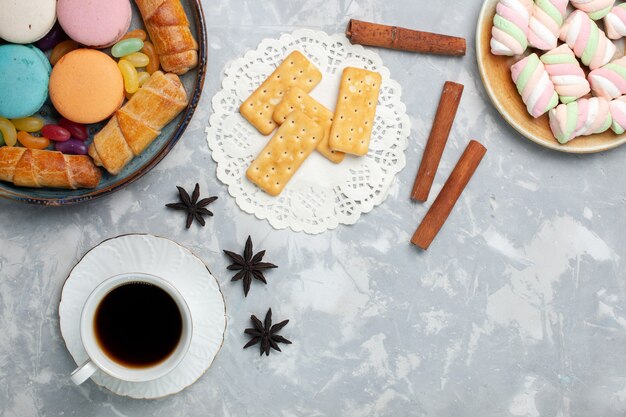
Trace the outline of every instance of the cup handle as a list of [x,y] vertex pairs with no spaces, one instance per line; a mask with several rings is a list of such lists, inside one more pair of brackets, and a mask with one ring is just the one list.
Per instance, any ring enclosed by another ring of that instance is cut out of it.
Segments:
[[88,379],[95,373],[98,368],[90,359],[84,363],[78,368],[71,373],[71,379],[74,384],[79,385],[86,381]]

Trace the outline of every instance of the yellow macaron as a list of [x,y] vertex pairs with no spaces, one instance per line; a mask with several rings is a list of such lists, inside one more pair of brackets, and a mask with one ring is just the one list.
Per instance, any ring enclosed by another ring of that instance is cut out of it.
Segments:
[[50,78],[49,89],[50,98],[57,111],[65,118],[78,123],[85,124],[97,123],[110,117],[122,105],[124,98],[124,86],[122,76],[115,61],[109,56],[102,52],[91,49],[79,49],[71,52],[62,57],[53,68]]

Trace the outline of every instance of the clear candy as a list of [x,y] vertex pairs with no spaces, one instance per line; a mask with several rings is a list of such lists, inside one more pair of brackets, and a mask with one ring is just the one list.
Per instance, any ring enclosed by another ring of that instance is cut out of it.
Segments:
[[69,131],[72,138],[77,139],[83,141],[87,140],[89,138],[89,134],[86,126],[82,124],[77,123],[61,117],[58,122],[58,125],[64,128]]
[[143,71],[138,73],[138,77],[139,85],[140,87],[144,85],[150,78],[150,74],[147,72],[146,72]]
[[57,21],[49,32],[41,39],[34,44],[41,50],[46,51],[51,49],[67,38],[67,36],[61,27],[58,21]]
[[123,59],[118,62],[118,66],[123,76],[124,82],[125,91],[130,94],[134,94],[139,88],[139,83],[138,74],[136,68],[128,61]]
[[18,131],[24,131],[30,133],[37,132],[41,130],[45,124],[43,119],[39,117],[33,116],[23,118],[15,119],[10,120]]
[[34,136],[27,132],[23,131],[19,131],[17,134],[17,139],[24,147],[34,149],[38,149],[42,150],[47,148],[50,144],[50,140],[45,137],[38,137]]
[[154,73],[160,69],[160,63],[158,55],[154,46],[150,41],[145,41],[143,47],[140,51],[149,57],[149,62],[145,70],[150,74]]
[[42,135],[51,140],[59,142],[64,142],[69,140],[71,136],[70,132],[66,129],[60,126],[56,125],[49,124],[44,126],[41,131]]
[[134,52],[134,53],[124,56],[122,59],[127,61],[131,63],[134,67],[138,68],[142,68],[147,66],[148,65],[150,61],[149,57],[145,54],[140,52]]
[[70,139],[64,142],[55,142],[55,148],[56,150],[65,154],[78,155],[86,155],[88,152],[88,148],[86,144],[82,141],[75,139]]
[[54,47],[52,51],[49,59],[52,66],[53,66],[65,55],[70,52],[79,48],[79,44],[76,42],[70,39],[63,41],[58,44]]
[[111,52],[112,55],[117,58],[120,58],[139,51],[144,47],[144,43],[141,39],[137,38],[129,38],[118,42],[112,47]]
[[130,31],[119,40],[123,40],[132,38],[136,38],[140,39],[144,42],[147,38],[147,35],[145,31],[141,29],[137,29]]

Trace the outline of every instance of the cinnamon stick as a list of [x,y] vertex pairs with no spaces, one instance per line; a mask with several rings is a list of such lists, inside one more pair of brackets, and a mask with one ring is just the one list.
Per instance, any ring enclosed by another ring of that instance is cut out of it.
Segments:
[[461,98],[463,92],[464,86],[453,82],[447,81],[444,85],[437,111],[415,180],[410,198],[414,200],[423,202],[427,200],[437,170],[452,127],[453,123]]
[[464,38],[450,36],[408,29],[394,26],[390,26],[351,19],[346,30],[346,35],[351,43],[406,51],[453,56],[464,56],[466,52],[466,42]]
[[425,250],[428,248],[445,222],[458,199],[470,180],[486,152],[486,148],[477,141],[471,140],[436,199],[412,237],[411,243]]

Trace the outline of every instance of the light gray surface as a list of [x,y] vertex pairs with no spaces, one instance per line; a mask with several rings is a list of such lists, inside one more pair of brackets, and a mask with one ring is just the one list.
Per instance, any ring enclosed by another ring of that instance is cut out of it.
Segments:
[[[258,1],[205,1],[209,38],[209,68],[202,103],[185,137],[157,168],[135,184],[107,198],[72,208],[39,208],[0,201],[0,415],[8,417],[73,415],[80,416],[447,416],[610,417],[626,415],[626,273],[624,268],[626,224],[626,147],[598,155],[572,156],[545,150],[519,137],[497,114],[485,97],[474,59],[474,32],[481,1],[368,0]],[[315,236],[273,230],[268,224],[240,211],[217,179],[203,132],[210,113],[210,97],[218,90],[224,66],[262,40],[303,26],[341,33],[351,16],[468,37],[469,47],[466,58],[445,58],[379,51],[393,78],[400,81],[413,126],[406,164],[385,203],[353,225]],[[220,282],[227,302],[228,325],[224,346],[211,369],[195,385],[175,396],[157,401],[138,401],[118,397],[90,383],[74,388],[67,377],[75,366],[60,337],[57,312],[61,288],[70,269],[87,250],[104,239],[129,232],[147,232],[171,238],[189,247],[207,263]],[[407,242],[470,138],[477,138],[489,148],[486,158],[429,252],[419,252]],[[464,83],[467,89],[428,204],[414,204],[407,198],[445,79]],[[280,269],[269,272],[267,286],[255,284],[246,300],[239,284],[230,284],[222,249],[241,250],[248,234]],[[282,333],[295,342],[280,354],[259,358],[257,349],[242,351],[251,312],[261,316],[271,305],[276,319],[292,319]],[[162,205],[176,199],[175,184],[191,188],[197,179],[204,194],[218,194],[214,216],[205,228],[184,229],[184,215],[166,210]]]

